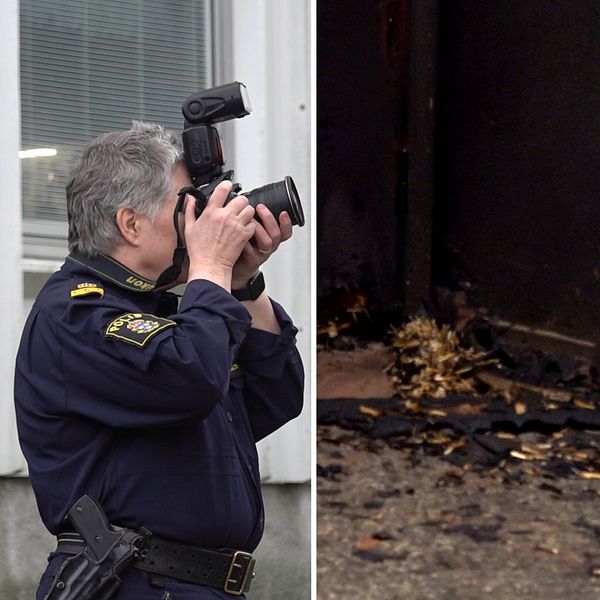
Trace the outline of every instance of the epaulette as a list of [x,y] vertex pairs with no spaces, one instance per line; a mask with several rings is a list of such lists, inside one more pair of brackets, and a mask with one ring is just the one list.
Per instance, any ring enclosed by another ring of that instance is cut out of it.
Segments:
[[70,291],[70,296],[72,299],[95,295],[101,298],[104,296],[104,289],[97,284],[93,283],[86,282],[78,284],[75,288]]

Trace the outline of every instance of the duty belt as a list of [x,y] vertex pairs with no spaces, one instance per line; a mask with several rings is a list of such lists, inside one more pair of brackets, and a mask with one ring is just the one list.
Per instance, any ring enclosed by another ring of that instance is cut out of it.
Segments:
[[[140,552],[140,556],[132,566],[148,573],[169,577],[195,584],[212,587],[223,590],[229,594],[238,596],[248,591],[254,574],[255,560],[251,554],[243,551],[215,551],[176,543],[151,536],[145,548]],[[79,534],[72,532],[58,534],[56,553],[79,554],[85,548],[85,543]]]

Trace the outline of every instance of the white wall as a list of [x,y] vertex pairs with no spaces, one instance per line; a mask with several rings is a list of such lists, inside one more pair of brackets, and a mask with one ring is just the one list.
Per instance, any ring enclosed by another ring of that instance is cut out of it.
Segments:
[[233,129],[232,168],[245,191],[292,176],[297,186],[306,219],[305,227],[294,227],[294,235],[263,268],[269,294],[286,308],[299,328],[298,343],[307,373],[304,410],[301,416],[259,444],[262,478],[268,481],[305,481],[310,479],[311,409],[311,322],[311,224],[310,203],[311,149],[310,0],[232,0],[231,23],[232,49],[228,74],[226,66],[221,76],[242,82],[247,86],[253,110],[249,116],[235,121],[228,131]]
[[21,263],[21,211],[18,149],[20,141],[20,114],[19,103],[18,0],[3,0],[0,10],[0,79],[2,86],[0,97],[0,178],[2,194],[2,217],[0,221],[0,280],[2,284],[2,293],[0,297],[0,311],[3,316],[2,341],[0,356],[0,475],[13,473],[24,466],[17,442],[14,422],[13,393],[14,358],[20,335],[23,315],[22,305],[23,301]]

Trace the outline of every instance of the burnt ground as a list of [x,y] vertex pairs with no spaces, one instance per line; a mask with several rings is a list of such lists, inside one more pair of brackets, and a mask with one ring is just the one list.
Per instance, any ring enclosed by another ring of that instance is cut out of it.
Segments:
[[[550,469],[540,453],[560,436],[568,436],[568,426],[540,433],[532,430],[514,433],[511,443],[531,450],[488,464],[458,458],[459,450],[453,451],[456,438],[442,428],[434,434],[440,446],[413,439],[409,445],[404,434],[373,436],[364,421],[386,422],[385,409],[372,399],[386,399],[387,405],[394,404],[394,388],[382,370],[391,357],[381,344],[347,352],[323,351],[318,354],[318,411],[321,416],[317,431],[317,583],[319,600],[344,598],[428,600],[472,600],[489,597],[498,600],[575,600],[600,598],[600,479],[582,477],[582,470],[563,463]],[[335,418],[336,398],[357,398],[363,419]],[[576,435],[586,437],[585,453],[600,446],[600,430],[580,428]]]

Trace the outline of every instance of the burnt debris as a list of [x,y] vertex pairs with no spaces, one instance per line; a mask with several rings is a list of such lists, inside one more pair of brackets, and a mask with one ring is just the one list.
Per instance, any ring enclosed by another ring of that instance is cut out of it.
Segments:
[[[318,402],[317,419],[320,425],[335,424],[364,433],[368,440],[378,439],[414,456],[426,454],[439,456],[465,469],[491,469],[509,471],[516,477],[538,474],[549,478],[578,477],[584,479],[600,479],[600,388],[594,361],[558,344],[547,348],[527,344],[527,337],[520,336],[517,344],[509,323],[499,324],[482,309],[470,307],[462,295],[445,295],[443,305],[436,305],[442,318],[434,319],[431,312],[416,316],[399,327],[389,328],[386,343],[393,349],[394,361],[382,369],[381,377],[391,377],[397,393],[389,398],[362,399],[342,398]],[[367,306],[363,303],[361,313],[350,316],[349,331],[361,319],[368,318]],[[360,340],[346,341],[346,348],[360,346]],[[340,337],[339,328],[333,337]]]

